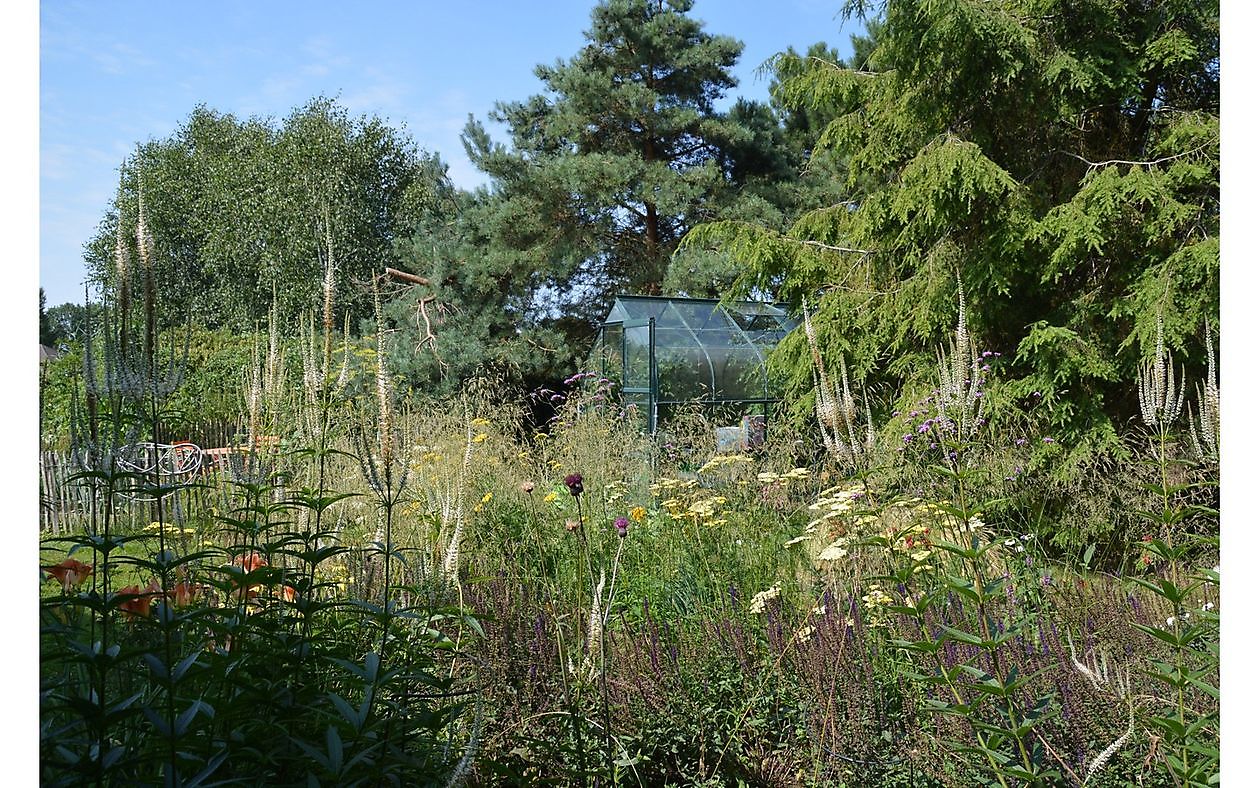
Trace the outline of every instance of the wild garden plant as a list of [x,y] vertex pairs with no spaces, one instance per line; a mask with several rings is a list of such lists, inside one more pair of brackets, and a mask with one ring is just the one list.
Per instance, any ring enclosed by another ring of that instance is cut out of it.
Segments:
[[1153,784],[1201,785],[1217,771],[1219,624],[1214,511],[1219,391],[1212,380],[1199,386],[1193,434],[1181,432],[1183,380],[1150,362],[1141,411],[1151,413],[1144,555],[1127,579],[1105,575],[1077,556],[1060,554],[1030,507],[1040,491],[1019,469],[1058,447],[1052,436],[1011,431],[1010,397],[993,378],[1002,356],[975,347],[962,298],[952,339],[934,364],[934,385],[900,393],[891,412],[812,340],[820,436],[802,436],[772,419],[766,445],[719,452],[713,419],[697,405],[649,436],[599,373],[582,372],[538,396],[555,406],[555,418],[538,424],[490,378],[466,380],[458,397],[434,403],[397,393],[385,320],[364,341],[335,336],[336,261],[326,244],[322,313],[304,317],[296,343],[282,339],[275,312],[255,349],[240,398],[245,427],[227,467],[188,476],[169,464],[133,462],[180,377],[179,348],[144,338],[148,319],[132,303],[147,269],[120,257],[105,328],[91,346],[78,437],[93,505],[84,534],[43,543],[41,767],[49,784],[376,784],[449,783],[875,785],[1122,784],[1136,775]]
[[[1210,569],[1201,565],[1219,554],[1219,536],[1210,524],[1219,521],[1219,512],[1196,493],[1216,485],[1211,475],[1197,482],[1189,472],[1198,464],[1210,464],[1216,457],[1219,401],[1210,333],[1206,338],[1209,356],[1208,379],[1200,388],[1200,412],[1197,426],[1191,410],[1190,435],[1194,453],[1176,457],[1173,426],[1181,418],[1186,383],[1178,380],[1163,342],[1161,319],[1153,357],[1141,370],[1139,393],[1143,423],[1153,431],[1150,461],[1158,471],[1158,483],[1149,487],[1155,507],[1138,513],[1156,533],[1141,544],[1156,574],[1149,577],[1133,577],[1133,581],[1166,602],[1171,613],[1163,625],[1133,625],[1151,639],[1155,655],[1143,669],[1163,690],[1144,702],[1143,724],[1156,736],[1154,750],[1178,787],[1219,783],[1219,702],[1220,620],[1212,589],[1219,585],[1219,564]],[[1173,480],[1177,470],[1184,480]]]
[[[44,541],[45,573],[59,582],[41,601],[41,775],[47,784],[194,785],[227,782],[349,785],[429,781],[458,782],[471,766],[477,727],[454,728],[468,694],[457,687],[475,675],[444,633],[450,618],[427,603],[403,608],[393,604],[392,545],[388,536],[373,552],[383,555],[386,575],[381,600],[346,597],[331,570],[357,550],[326,525],[346,494],[328,483],[346,459],[333,438],[334,415],[344,407],[332,366],[330,296],[326,297],[324,351],[316,365],[307,358],[305,395],[293,399],[285,388],[285,359],[273,318],[267,353],[258,352],[245,397],[248,428],[241,454],[222,473],[174,479],[160,460],[138,471],[122,461],[140,451],[162,453],[152,440],[165,398],[180,382],[176,363],[159,364],[151,248],[142,201],[135,224],[141,267],[134,272],[120,222],[115,283],[106,324],[86,351],[85,406],[77,439],[85,469],[72,481],[92,488],[92,506],[85,534]],[[192,529],[167,520],[173,496],[199,486],[229,490],[223,510],[187,512]],[[126,509],[149,502],[155,528],[128,532],[118,526]],[[287,420],[305,425],[292,436],[306,445],[265,439]],[[462,668],[453,676],[439,676],[437,656],[444,653]],[[388,422],[376,425],[384,462],[390,461]],[[136,279],[144,290],[143,312],[134,315],[131,294]],[[311,484],[293,491],[290,481],[303,476]],[[382,495],[388,514],[394,498]]]

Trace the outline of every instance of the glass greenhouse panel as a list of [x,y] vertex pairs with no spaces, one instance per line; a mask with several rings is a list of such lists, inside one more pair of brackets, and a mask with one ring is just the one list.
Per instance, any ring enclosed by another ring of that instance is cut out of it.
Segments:
[[722,309],[715,303],[699,302],[683,302],[675,301],[671,305],[691,329],[699,331],[700,330],[720,328],[731,328],[735,325]]
[[602,328],[598,351],[600,368],[608,378],[621,384],[623,403],[637,411],[645,411],[648,429],[654,430],[660,407],[695,401],[715,409],[715,418],[732,418],[738,421],[752,406],[765,412],[766,405],[778,395],[770,389],[764,358],[796,324],[784,308],[772,304],[744,303],[723,304],[715,300],[642,296],[618,296]]
[[623,332],[625,348],[625,366],[622,386],[628,388],[651,388],[651,343],[650,326],[624,327]]
[[715,399],[726,400],[754,400],[767,398],[767,393],[764,366],[759,355],[752,349],[743,350],[731,349],[722,356],[721,360],[714,359],[714,372],[716,384]]
[[619,384],[623,379],[622,357],[624,342],[624,330],[620,324],[611,324],[605,326],[600,336],[599,351],[599,369],[604,377]]
[[657,347],[658,401],[667,402],[680,402],[698,399],[711,399],[715,383],[712,368],[705,351],[693,342],[690,347]]

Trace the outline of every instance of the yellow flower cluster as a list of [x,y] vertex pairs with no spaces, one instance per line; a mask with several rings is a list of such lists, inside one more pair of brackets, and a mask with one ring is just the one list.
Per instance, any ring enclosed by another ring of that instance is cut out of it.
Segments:
[[817,557],[817,561],[835,561],[845,557],[849,554],[846,546],[849,542],[849,537],[842,536],[830,544],[821,551]]
[[[819,525],[832,519],[846,515],[858,508],[858,501],[864,493],[863,485],[859,484],[853,484],[848,486],[836,486],[823,491],[815,502],[808,507],[810,511],[820,513],[817,517],[808,524],[806,531],[810,532]],[[869,515],[865,515],[863,521],[875,519]]]
[[752,458],[743,455],[723,454],[714,457],[699,468],[698,473],[702,474],[722,468],[741,465],[747,465],[753,462]]
[[751,601],[749,612],[753,614],[758,614],[764,611],[767,603],[777,598],[781,592],[780,583],[777,582],[769,588],[754,595]]
[[872,611],[877,611],[886,606],[892,604],[893,600],[878,584],[871,584],[868,589],[868,593],[861,598],[867,610]]
[[484,509],[486,504],[492,500],[493,496],[493,492],[486,492],[478,503],[474,505],[473,510],[475,512],[482,512]]
[[649,489],[655,497],[670,496],[661,502],[661,506],[674,520],[690,519],[694,522],[703,522],[710,525],[720,525],[726,522],[722,517],[722,507],[729,501],[725,496],[717,495],[709,496],[698,484],[697,480],[668,478],[651,485]]
[[156,533],[161,532],[168,537],[181,536],[188,536],[196,533],[195,528],[185,527],[181,527],[173,523],[166,523],[152,522],[143,529],[147,532]]
[[726,504],[728,499],[721,495],[716,496],[698,497],[693,495],[681,498],[676,497],[662,501],[661,505],[673,520],[691,519],[695,523],[704,523],[710,525],[722,525],[728,521],[720,516],[723,514],[722,507]]
[[762,472],[757,475],[757,480],[763,484],[774,485],[785,485],[792,481],[808,479],[810,476],[810,471],[802,467],[797,467],[783,473],[767,472]]
[[415,463],[430,464],[435,464],[443,460],[444,456],[438,447],[425,445],[417,445],[412,447],[412,454],[416,459],[411,468],[419,472],[423,469]]
[[325,562],[318,565],[316,572],[317,578],[320,582],[331,583],[335,585],[339,591],[344,592],[348,585],[350,578],[350,572],[344,564],[340,563],[335,563]]
[[676,491],[689,490],[699,486],[695,479],[687,479],[665,478],[658,482],[652,484],[649,488],[653,495],[658,497],[664,493]]
[[628,483],[618,480],[605,485],[605,499],[607,504],[611,505],[623,499],[628,488]]

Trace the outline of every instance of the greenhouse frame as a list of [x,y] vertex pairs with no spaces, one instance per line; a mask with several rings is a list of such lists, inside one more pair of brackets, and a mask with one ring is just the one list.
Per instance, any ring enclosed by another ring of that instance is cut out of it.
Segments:
[[[648,430],[655,433],[662,410],[691,401],[712,406],[725,405],[749,413],[759,410],[762,427],[770,404],[779,400],[768,381],[765,357],[797,324],[784,305],[752,302],[723,302],[713,299],[667,297],[618,294],[599,332],[594,352],[602,375],[619,386],[624,405],[645,414]],[[743,422],[747,433],[748,418]]]

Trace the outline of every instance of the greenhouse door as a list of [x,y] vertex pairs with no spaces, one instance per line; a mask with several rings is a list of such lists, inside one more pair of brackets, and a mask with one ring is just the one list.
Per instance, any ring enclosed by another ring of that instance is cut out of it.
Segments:
[[[634,406],[646,417],[648,432],[655,433],[657,421],[657,373],[655,359],[655,318],[646,320],[626,321],[620,324],[622,340],[621,347],[621,396],[626,407]],[[605,325],[606,334],[613,325]]]

